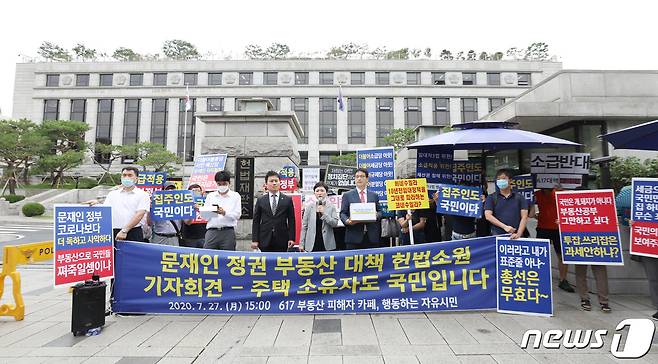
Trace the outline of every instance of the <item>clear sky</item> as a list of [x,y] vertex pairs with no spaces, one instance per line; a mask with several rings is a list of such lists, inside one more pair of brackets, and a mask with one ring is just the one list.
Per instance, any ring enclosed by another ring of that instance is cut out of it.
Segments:
[[616,1],[564,0],[542,1],[473,0],[465,1],[397,1],[333,0],[225,1],[115,0],[106,2],[82,0],[52,1],[23,0],[3,2],[0,13],[0,31],[2,42],[0,53],[0,109],[3,116],[11,116],[12,108],[15,64],[22,61],[21,55],[36,56],[39,45],[46,40],[70,49],[78,43],[109,53],[121,46],[131,48],[140,53],[161,53],[160,46],[167,39],[182,39],[193,43],[203,53],[239,55],[248,43],[267,45],[275,41],[288,44],[293,52],[325,51],[331,46],[352,41],[366,43],[372,47],[385,46],[389,49],[431,47],[435,55],[445,48],[451,50],[504,51],[511,47],[523,47],[541,41],[548,43],[552,54],[558,55],[565,69],[658,69],[658,55],[655,1]]

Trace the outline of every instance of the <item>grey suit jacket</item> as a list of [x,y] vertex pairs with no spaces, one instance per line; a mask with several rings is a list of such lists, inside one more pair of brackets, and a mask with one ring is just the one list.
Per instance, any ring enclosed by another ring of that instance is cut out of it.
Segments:
[[[303,213],[300,243],[305,251],[313,251],[315,242],[317,217],[317,203],[313,203],[306,206]],[[322,227],[322,235],[326,251],[327,250],[336,250],[336,244],[333,229],[338,223],[338,213],[335,206],[328,202],[325,206],[324,212],[321,218],[323,220]]]

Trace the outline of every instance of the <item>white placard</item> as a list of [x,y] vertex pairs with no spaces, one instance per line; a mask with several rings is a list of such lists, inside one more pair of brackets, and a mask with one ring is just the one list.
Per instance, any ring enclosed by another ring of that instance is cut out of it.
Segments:
[[303,184],[302,189],[308,191],[312,191],[315,184],[320,181],[320,168],[302,168],[302,176]]
[[369,203],[350,203],[350,219],[353,221],[362,221],[360,222],[376,221],[377,219],[376,204],[371,202]]
[[530,161],[531,171],[532,174],[582,174],[589,174],[590,164],[590,153],[532,153]]
[[582,175],[564,174],[537,174],[536,177],[536,188],[553,188],[559,186],[564,189],[576,189],[582,185]]

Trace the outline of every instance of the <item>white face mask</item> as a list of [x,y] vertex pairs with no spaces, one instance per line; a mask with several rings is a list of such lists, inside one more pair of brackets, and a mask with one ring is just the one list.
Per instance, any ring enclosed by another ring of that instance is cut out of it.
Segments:
[[218,186],[218,191],[221,193],[225,193],[229,190],[229,186]]

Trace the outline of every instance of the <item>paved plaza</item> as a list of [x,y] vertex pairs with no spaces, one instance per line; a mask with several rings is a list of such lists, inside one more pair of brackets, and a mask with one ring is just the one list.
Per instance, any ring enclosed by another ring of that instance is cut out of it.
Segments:
[[[20,267],[27,313],[23,321],[15,321],[10,317],[0,317],[0,363],[184,363],[447,363],[594,363],[601,364],[627,360],[616,359],[609,351],[615,327],[621,320],[628,318],[646,318],[654,313],[648,297],[611,295],[612,313],[606,314],[597,310],[596,301],[592,312],[582,312],[576,293],[555,291],[555,317],[549,318],[501,314],[494,312],[334,315],[221,316],[155,315],[125,317],[109,316],[105,327],[99,336],[75,337],[70,333],[71,295],[65,287],[52,288],[52,273],[46,264]],[[522,349],[520,343],[526,329],[609,329],[602,349]],[[633,363],[658,363],[658,338],[655,337],[651,352]],[[11,286],[8,279],[2,303],[6,303]]]

